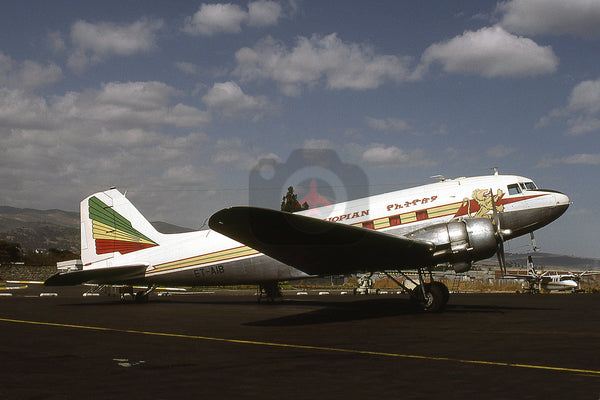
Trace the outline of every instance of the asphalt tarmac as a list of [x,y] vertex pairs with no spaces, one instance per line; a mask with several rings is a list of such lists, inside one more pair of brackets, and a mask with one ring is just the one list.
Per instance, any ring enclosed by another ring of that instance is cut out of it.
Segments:
[[0,293],[0,399],[75,399],[80,398],[175,399],[196,398],[207,399],[356,399],[360,398],[417,399],[485,398],[490,399],[600,399],[600,295],[584,294],[452,294],[446,312],[439,314],[416,313],[405,295],[354,296],[335,293],[298,296],[290,291],[281,304],[258,304],[253,293],[222,292],[160,297],[153,294],[147,304],[122,303],[115,297],[82,297],[83,288],[47,288],[39,286],[21,290],[4,290]]

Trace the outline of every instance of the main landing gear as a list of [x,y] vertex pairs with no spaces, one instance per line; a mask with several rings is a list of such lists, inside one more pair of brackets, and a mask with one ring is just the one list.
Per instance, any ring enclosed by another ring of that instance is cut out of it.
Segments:
[[[443,312],[449,299],[449,290],[446,285],[438,281],[434,281],[430,268],[425,274],[424,268],[418,268],[418,282],[417,282],[402,272],[398,271],[406,280],[401,283],[388,273],[386,275],[405,290],[410,296],[413,303],[418,307],[425,312]],[[411,283],[413,287],[408,287],[407,281]],[[429,277],[427,282],[425,278],[426,274]]]

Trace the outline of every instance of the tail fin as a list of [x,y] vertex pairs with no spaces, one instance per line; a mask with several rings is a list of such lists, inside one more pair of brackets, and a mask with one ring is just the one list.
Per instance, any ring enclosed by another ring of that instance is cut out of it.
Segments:
[[114,257],[159,245],[163,235],[154,228],[122,193],[115,189],[97,193],[83,200],[80,205],[81,231],[81,258],[84,266]]

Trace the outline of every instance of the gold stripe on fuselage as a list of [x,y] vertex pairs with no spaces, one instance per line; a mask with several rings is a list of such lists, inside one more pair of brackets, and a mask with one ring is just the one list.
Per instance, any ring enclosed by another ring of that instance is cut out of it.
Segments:
[[215,252],[179,260],[156,265],[152,271],[148,271],[148,274],[183,268],[211,263],[211,264],[254,255],[259,254],[258,251],[246,246],[239,247]]

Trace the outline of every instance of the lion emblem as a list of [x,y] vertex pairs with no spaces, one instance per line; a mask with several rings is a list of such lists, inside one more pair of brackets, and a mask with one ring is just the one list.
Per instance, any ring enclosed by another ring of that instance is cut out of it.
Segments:
[[483,217],[492,218],[493,205],[494,203],[498,212],[502,212],[504,208],[503,204],[498,204],[498,201],[504,196],[504,192],[500,189],[497,190],[497,194],[493,195],[491,189],[477,189],[472,192],[472,198],[480,208],[475,212],[475,206],[473,211],[471,211],[471,207],[472,201],[464,197],[462,207],[467,206],[467,215],[471,218],[478,218]]

